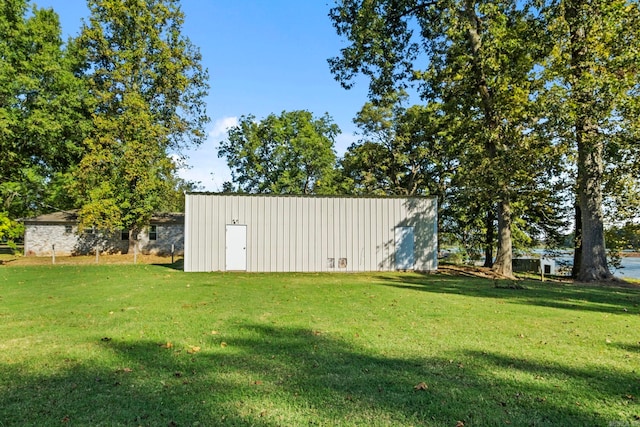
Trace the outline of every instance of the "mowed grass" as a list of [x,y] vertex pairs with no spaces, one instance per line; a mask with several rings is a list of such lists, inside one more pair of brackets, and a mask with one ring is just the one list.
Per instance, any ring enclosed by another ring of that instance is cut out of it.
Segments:
[[595,287],[525,281],[515,286],[484,279],[438,274],[271,274],[187,273],[162,265],[0,266],[0,425],[91,425],[205,426],[216,425],[294,426],[506,426],[640,426],[640,289]]

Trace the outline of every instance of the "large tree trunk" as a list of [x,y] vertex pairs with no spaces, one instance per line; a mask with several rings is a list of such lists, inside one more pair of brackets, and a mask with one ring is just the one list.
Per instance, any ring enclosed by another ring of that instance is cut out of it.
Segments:
[[594,117],[597,108],[592,88],[589,83],[592,72],[588,50],[586,20],[594,18],[584,16],[584,0],[567,0],[565,8],[565,17],[569,26],[570,36],[572,98],[576,105],[575,128],[575,138],[578,152],[577,169],[577,199],[580,212],[580,247],[574,258],[578,259],[577,272],[577,279],[583,281],[609,280],[613,277],[607,265],[604,234],[604,224],[602,208],[602,198],[603,152],[604,144]]
[[512,238],[511,231],[512,215],[511,206],[509,198],[505,196],[498,204],[498,242],[496,258],[495,262],[493,266],[493,271],[508,278],[513,278],[512,261]]
[[602,208],[603,145],[597,135],[585,126],[576,126],[576,133],[578,144],[578,197],[581,216],[581,242],[579,266],[577,279],[581,281],[588,281],[609,280],[613,278],[607,264],[604,231],[604,222]]
[[138,237],[140,230],[136,228],[132,228],[129,232],[129,242],[127,254],[136,254],[138,251],[138,246],[139,242]]
[[[496,157],[497,144],[495,132],[498,128],[498,122],[494,105],[495,100],[490,89],[481,61],[482,37],[482,23],[476,13],[476,2],[472,0],[465,0],[465,8],[463,13],[467,18],[469,25],[467,32],[468,40],[472,55],[472,66],[476,81],[477,90],[480,97],[486,125],[492,132],[485,144],[486,155],[493,161]],[[496,259],[492,267],[494,271],[507,277],[513,277],[512,268],[512,241],[511,231],[512,215],[510,201],[506,194],[502,194],[502,199],[498,203],[498,243]],[[501,186],[501,183],[493,182],[494,186]]]

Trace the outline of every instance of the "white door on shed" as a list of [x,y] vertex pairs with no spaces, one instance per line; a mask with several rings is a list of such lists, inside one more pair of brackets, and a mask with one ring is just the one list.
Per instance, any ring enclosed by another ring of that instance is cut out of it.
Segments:
[[415,262],[414,257],[414,227],[395,227],[395,266],[397,270],[410,270],[414,269]]
[[246,271],[247,267],[246,246],[247,225],[226,225],[226,271]]

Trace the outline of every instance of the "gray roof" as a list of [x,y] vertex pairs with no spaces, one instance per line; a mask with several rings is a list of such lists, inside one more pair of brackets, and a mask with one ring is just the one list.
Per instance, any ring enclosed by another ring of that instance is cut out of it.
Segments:
[[[78,210],[71,210],[69,211],[62,211],[45,214],[30,218],[22,219],[25,224],[47,223],[56,224],[76,224],[78,221]],[[174,212],[169,212],[167,213],[158,213],[153,215],[151,219],[151,224],[184,224],[184,213]]]
[[150,222],[153,224],[184,224],[185,220],[185,214],[178,212],[165,212],[163,213],[157,213],[153,215]]
[[36,223],[53,223],[70,224],[74,224],[78,222],[77,210],[70,211],[62,211],[45,214],[34,217],[28,218],[24,218],[23,221],[25,224]]

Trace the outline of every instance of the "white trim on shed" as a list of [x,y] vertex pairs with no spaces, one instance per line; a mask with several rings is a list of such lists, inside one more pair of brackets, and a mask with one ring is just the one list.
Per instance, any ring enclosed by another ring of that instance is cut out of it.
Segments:
[[[396,227],[403,227],[413,239],[413,254],[404,254],[402,269],[425,271],[437,270],[437,203],[435,198],[309,197],[303,196],[225,195],[202,193],[187,193],[186,198],[184,271],[192,272],[225,271],[230,264],[236,271],[238,265],[244,265],[249,272],[269,272],[396,271]],[[241,253],[242,244],[228,252],[226,231],[229,225],[246,225],[245,265],[237,260],[227,260],[227,253]],[[406,263],[410,259],[413,265]]]

